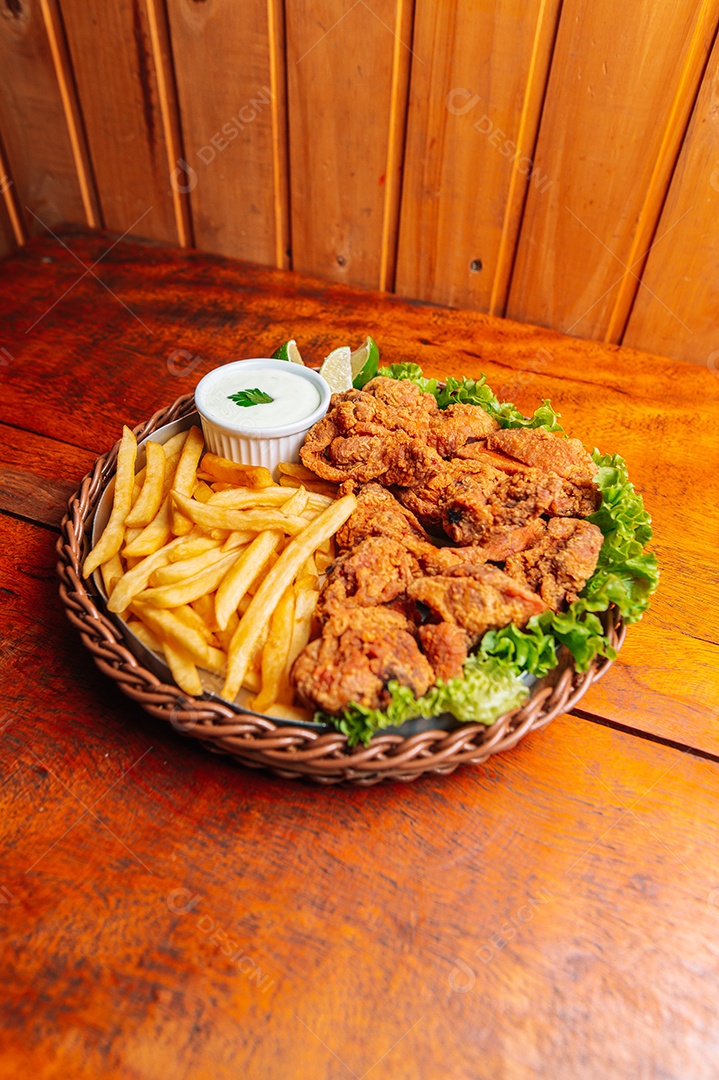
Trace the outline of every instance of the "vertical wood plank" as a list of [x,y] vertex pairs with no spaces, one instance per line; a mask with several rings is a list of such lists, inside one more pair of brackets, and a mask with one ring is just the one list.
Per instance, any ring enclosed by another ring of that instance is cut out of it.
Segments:
[[[393,284],[397,225],[412,34],[413,0],[373,0],[372,6],[360,0],[286,0],[292,240],[293,268],[360,285],[388,288]],[[424,58],[416,55],[413,63],[422,63]]]
[[507,311],[512,318],[547,325],[578,336],[619,339],[643,254],[653,234],[719,17],[716,0],[634,0],[604,0],[600,6],[587,0],[564,1],[536,155],[536,168],[552,181],[544,192],[531,184]]
[[230,6],[214,1],[168,0],[168,13],[181,114],[186,166],[184,176],[178,173],[178,179],[190,192],[195,240],[200,249],[271,265],[287,265],[286,136],[284,126],[284,80],[282,4],[277,0],[253,0]]
[[106,228],[113,231],[173,242],[186,240],[170,181],[169,163],[175,152],[166,120],[175,108],[172,85],[157,72],[158,31],[144,0],[61,0],[61,7]]
[[23,216],[22,228],[31,234],[43,232],[43,223],[52,228],[63,222],[95,224],[96,208],[92,177],[80,174],[85,153],[83,132],[75,125],[78,116],[71,75],[63,65],[63,47],[62,32],[52,19],[52,5],[35,0],[15,0],[0,8],[0,114],[2,118],[2,133],[8,164],[14,181],[17,203]]
[[401,216],[397,288],[402,294],[451,305],[477,308],[501,314],[504,309],[558,17],[559,0],[481,0],[460,0],[439,4],[424,0],[417,4],[414,48],[426,63],[412,65],[406,163]]
[[719,43],[717,39],[707,70],[642,278],[624,340],[626,344],[682,359],[705,364],[719,376],[719,231],[716,226],[719,219]]

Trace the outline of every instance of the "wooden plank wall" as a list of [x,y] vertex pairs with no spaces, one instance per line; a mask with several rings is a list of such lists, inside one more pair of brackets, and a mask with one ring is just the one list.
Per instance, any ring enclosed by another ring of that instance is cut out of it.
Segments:
[[468,307],[694,361],[717,371],[719,307],[719,0],[420,0],[121,0],[0,0],[0,255],[9,254],[30,235],[66,224],[98,227],[390,291],[422,301]]

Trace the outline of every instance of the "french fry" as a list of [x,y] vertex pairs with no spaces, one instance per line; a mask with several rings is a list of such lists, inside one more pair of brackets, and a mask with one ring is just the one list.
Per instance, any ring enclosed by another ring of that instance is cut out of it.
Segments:
[[230,645],[227,666],[227,675],[221,695],[229,700],[234,700],[244,679],[255,643],[268,623],[280,596],[292,581],[307,558],[323,540],[332,535],[347,519],[356,507],[357,501],[353,495],[347,495],[332,504],[290,542],[263,581],[239,625]]
[[276,486],[259,489],[226,485],[220,490],[214,490],[209,502],[210,505],[237,508],[255,508],[261,506],[281,506],[287,502],[292,493]]
[[194,502],[194,501],[173,490],[172,497],[174,503],[187,518],[197,524],[206,531],[217,528],[221,528],[231,530],[250,530],[261,531],[267,529],[278,528],[291,535],[299,534],[308,524],[302,517],[286,517],[281,511],[270,508],[244,509],[239,510]]
[[328,483],[316,479],[312,480],[304,479],[300,479],[296,477],[287,475],[280,475],[280,486],[284,487],[297,488],[304,486],[309,492],[320,495],[334,501],[337,497],[337,487]]
[[131,528],[126,528],[125,532],[124,545],[126,546],[132,543],[143,532],[143,528],[135,527]]
[[146,624],[162,642],[166,641],[187,653],[194,663],[211,671],[221,672],[225,663],[225,653],[209,646],[200,633],[182,622],[173,612],[134,602],[131,611]]
[[200,616],[208,627],[214,631],[217,627],[215,612],[215,599],[216,593],[212,592],[199,597],[190,605]]
[[214,591],[233,563],[239,557],[235,551],[222,556],[220,560],[191,577],[178,582],[145,590],[137,596],[137,601],[145,607],[149,605],[157,608],[168,609],[191,603],[203,594]]
[[162,641],[161,647],[174,680],[183,691],[192,696],[201,696],[204,691],[197,668],[193,660],[184,650],[167,641]]
[[192,497],[197,500],[204,503],[209,502],[213,494],[212,488],[204,481],[200,480],[196,485]]
[[309,642],[311,633],[312,623],[319,596],[317,589],[302,587],[298,581],[295,585],[295,605],[291,640],[287,660],[287,670],[288,676],[297,657]]
[[214,548],[205,551],[189,559],[173,562],[154,571],[149,581],[151,587],[158,587],[184,581],[194,577],[198,574],[226,558],[227,554],[223,552],[217,543]]
[[120,551],[125,536],[125,520],[130,510],[134,483],[134,471],[137,449],[136,437],[131,430],[125,426],[118,451],[117,464],[112,510],[108,521],[98,542],[88,555],[83,566],[83,575],[86,579],[98,567]]
[[275,551],[281,538],[281,533],[271,530],[259,534],[253,542],[245,549],[225,576],[217,590],[215,605],[215,615],[219,629],[225,629],[233,612],[236,612],[240,602],[266,564],[270,555]]
[[315,578],[318,576],[315,553],[311,553],[308,557],[300,571],[298,576],[307,576]]
[[192,558],[208,550],[218,547],[218,541],[212,539],[197,529],[183,539],[171,553],[170,560],[172,562],[184,561],[186,559]]
[[263,650],[261,664],[262,687],[259,694],[250,702],[251,707],[259,712],[265,712],[275,702],[288,696],[289,688],[287,681],[287,657],[292,638],[293,618],[295,599],[293,589],[291,585],[284,590],[271,617],[268,641]]
[[251,488],[264,488],[273,486],[274,482],[270,471],[264,467],[240,464],[209,452],[202,457],[202,471],[217,480]]
[[302,481],[306,480],[311,481],[317,480],[317,475],[301,463],[289,462],[280,462],[278,466],[279,473],[290,476]]
[[313,714],[310,710],[298,707],[275,702],[271,707],[272,716],[278,719],[292,721],[313,722]]
[[[191,496],[197,481],[196,476],[196,471],[204,446],[204,441],[201,430],[196,427],[192,427],[184,444],[173,481],[172,490],[184,496]],[[171,508],[171,527],[174,535],[185,535],[191,531],[193,525],[182,513],[175,501]]]
[[318,574],[322,575],[326,573],[334,560],[328,553],[318,550],[315,554],[315,561]]
[[244,689],[256,694],[261,689],[261,677],[258,671],[248,670],[242,685]]
[[166,546],[142,559],[136,566],[126,572],[116,585],[111,596],[108,601],[108,610],[120,614],[128,608],[136,595],[145,589],[154,570],[167,564],[169,560],[170,553],[175,545],[181,543],[179,538],[174,541],[170,541]]
[[109,598],[117,583],[125,573],[119,553],[117,553],[99,567],[101,572],[106,595]]
[[172,458],[175,460],[175,465],[180,456],[189,434],[189,429],[175,435],[162,444],[166,456],[168,460]]
[[[283,506],[283,512],[289,516],[294,515],[303,516],[308,509],[309,493],[306,487],[302,486],[295,491]],[[309,507],[309,511],[312,517],[317,515]]]
[[153,442],[148,442],[145,447],[146,453],[146,463],[144,480],[140,494],[125,520],[126,528],[147,527],[156,515],[161,505],[164,479],[167,459],[164,449],[160,444]]
[[199,613],[194,608],[189,605],[182,605],[173,609],[174,614],[183,622],[188,626],[199,631],[200,634],[204,637],[208,644],[214,647],[219,647],[219,642],[214,633]]
[[134,618],[128,624],[130,629],[145,647],[157,653],[162,653],[162,642],[141,620]]
[[227,625],[224,629],[218,628],[217,635],[224,651],[227,652],[231,640],[233,635],[236,630],[239,623],[239,615],[236,610],[230,614]]
[[136,537],[126,544],[122,552],[124,557],[142,557],[150,555],[163,547],[172,536],[171,525],[171,509],[169,493],[164,499],[157,514],[151,523]]
[[156,516],[144,530],[137,535],[134,530],[126,530],[125,547],[131,549],[127,552],[123,549],[123,555],[129,557],[139,557],[149,555],[163,546],[172,536],[170,525],[170,507],[168,497],[174,478],[182,447],[188,436],[188,432],[182,432],[168,440],[163,446],[166,457],[163,486],[163,498]]
[[250,530],[234,531],[229,533],[222,546],[223,551],[233,550],[246,545],[252,541],[255,537],[255,532]]
[[[300,488],[291,488],[279,486],[255,491],[251,489],[230,487],[214,492],[209,501],[210,505],[231,507],[237,509],[264,506],[280,506],[287,512],[287,505]],[[308,492],[306,506],[318,511],[327,507],[334,499],[327,496]],[[290,513],[302,513],[294,510]]]
[[[280,546],[268,556],[264,569],[263,576],[264,576],[270,571],[277,561],[282,549],[282,542],[280,542]],[[254,596],[261,583],[262,578],[258,575],[248,588],[247,593],[250,597]]]

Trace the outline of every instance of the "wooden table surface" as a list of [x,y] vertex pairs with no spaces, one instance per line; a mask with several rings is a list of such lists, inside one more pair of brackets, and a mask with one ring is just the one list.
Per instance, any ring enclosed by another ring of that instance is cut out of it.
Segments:
[[[255,1078],[611,1078],[715,1079],[719,1072],[719,588],[717,571],[719,480],[719,377],[710,370],[467,312],[429,307],[207,256],[70,232],[33,241],[0,267],[0,583],[2,815],[0,1077]],[[290,336],[317,361],[338,343],[358,343],[368,331],[378,340],[385,362],[413,359],[433,375],[485,373],[497,392],[528,410],[549,395],[569,432],[604,451],[621,451],[654,519],[662,580],[648,616],[630,631],[619,660],[574,710],[483,767],[467,767],[450,776],[360,790],[285,782],[216,757],[140,710],[94,668],[58,599],[54,547],[65,502],[96,457],[118,439],[123,421],[135,425],[192,388],[207,369],[234,358],[267,353]]]

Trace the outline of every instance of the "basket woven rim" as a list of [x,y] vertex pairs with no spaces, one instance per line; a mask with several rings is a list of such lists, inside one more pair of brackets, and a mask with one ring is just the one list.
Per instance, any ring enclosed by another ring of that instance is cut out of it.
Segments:
[[[228,755],[249,767],[264,768],[285,779],[304,777],[325,785],[345,782],[366,787],[387,779],[409,781],[425,773],[448,774],[464,763],[482,763],[492,755],[512,749],[529,731],[539,729],[573,706],[613,662],[606,658],[595,658],[585,672],[577,672],[570,662],[553,684],[541,686],[524,705],[501,716],[491,726],[464,722],[451,731],[432,729],[408,736],[386,733],[375,734],[368,745],[351,748],[342,732],[294,726],[249,713],[227,703],[187,697],[175,684],[165,683],[141,664],[126,645],[121,631],[102,609],[104,603],[90,581],[85,583],[81,571],[85,542],[99,498],[114,473],[120,440],[105,454],[100,456],[68,501],[68,511],[62,519],[57,547],[60,596],[70,622],[75,626],[99,669],[115,681],[123,693],[152,715],[170,723],[179,733],[198,739],[208,750]],[[187,394],[161,409],[133,430],[139,442],[158,428],[195,412],[194,394]],[[613,648],[620,650],[627,630],[616,607],[600,615]]]

